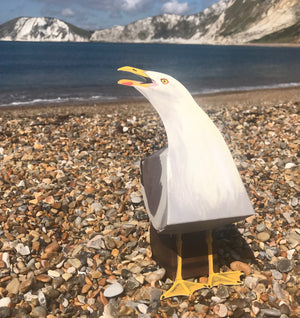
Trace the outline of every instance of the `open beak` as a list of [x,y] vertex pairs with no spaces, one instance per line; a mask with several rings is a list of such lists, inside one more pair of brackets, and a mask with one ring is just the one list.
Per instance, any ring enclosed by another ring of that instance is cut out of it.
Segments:
[[145,71],[140,69],[128,66],[125,66],[120,68],[119,67],[118,71],[124,71],[129,72],[133,74],[137,75],[140,77],[142,77],[143,81],[138,81],[127,79],[122,79],[118,81],[118,84],[129,86],[133,86],[148,87],[153,85],[153,81],[151,79],[146,73]]

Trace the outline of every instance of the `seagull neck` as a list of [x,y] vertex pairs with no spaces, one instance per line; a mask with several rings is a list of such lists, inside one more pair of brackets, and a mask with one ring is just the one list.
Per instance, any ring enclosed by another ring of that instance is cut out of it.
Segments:
[[201,133],[205,133],[205,127],[209,121],[207,121],[208,116],[206,114],[191,97],[189,100],[186,100],[173,102],[167,105],[163,105],[159,104],[154,106],[158,112],[163,122],[167,134],[169,151],[180,154],[183,149],[193,149],[197,144]]

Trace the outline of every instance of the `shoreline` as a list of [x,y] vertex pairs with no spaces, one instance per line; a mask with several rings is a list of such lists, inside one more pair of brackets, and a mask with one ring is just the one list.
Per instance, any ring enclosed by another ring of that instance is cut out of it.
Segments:
[[99,43],[124,44],[154,44],[185,45],[192,45],[215,46],[251,46],[274,47],[289,47],[294,48],[292,47],[298,48],[300,47],[300,43],[296,42],[260,42],[252,42],[238,43],[240,42],[232,43],[224,43],[220,42],[212,43],[199,42],[177,41],[171,42],[173,41],[135,41],[137,42],[129,41],[131,42],[123,41],[114,42],[108,41],[35,41],[13,40],[8,40],[0,39],[0,42],[23,42],[28,43],[26,42],[33,43],[76,43],[90,43],[95,44]]
[[[300,86],[296,87],[292,87],[274,88],[251,90],[232,91],[208,93],[193,95],[194,98],[199,105],[205,109],[241,105],[245,107],[252,105],[263,105],[265,106],[290,102],[300,103]],[[147,108],[151,109],[152,107],[148,101],[143,98],[135,98],[133,99],[113,100],[109,101],[105,100],[97,103],[90,101],[85,102],[81,101],[79,102],[51,103],[46,103],[31,105],[0,106],[0,110],[1,114],[9,114],[22,117],[30,115],[48,113],[46,114],[56,113],[73,114],[84,113],[88,114],[93,113],[102,113],[107,111],[124,107],[134,108],[137,107]]]

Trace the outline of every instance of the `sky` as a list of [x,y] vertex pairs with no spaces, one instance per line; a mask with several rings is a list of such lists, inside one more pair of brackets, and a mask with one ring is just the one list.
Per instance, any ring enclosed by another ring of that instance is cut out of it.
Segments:
[[219,0],[8,0],[0,0],[0,24],[4,23],[14,18],[22,16],[41,17],[45,16],[58,18],[82,28],[92,30],[106,28],[116,25],[125,25],[137,20],[164,13],[185,14],[191,14],[199,12]]

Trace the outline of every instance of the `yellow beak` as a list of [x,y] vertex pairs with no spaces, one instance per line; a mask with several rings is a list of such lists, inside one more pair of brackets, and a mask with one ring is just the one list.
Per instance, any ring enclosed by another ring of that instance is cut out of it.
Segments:
[[119,68],[118,71],[124,71],[129,72],[136,75],[143,77],[143,78],[145,81],[146,82],[137,81],[126,79],[122,79],[118,81],[118,84],[129,86],[135,86],[148,87],[153,85],[153,84],[150,78],[145,72],[144,70],[128,66],[126,66]]

